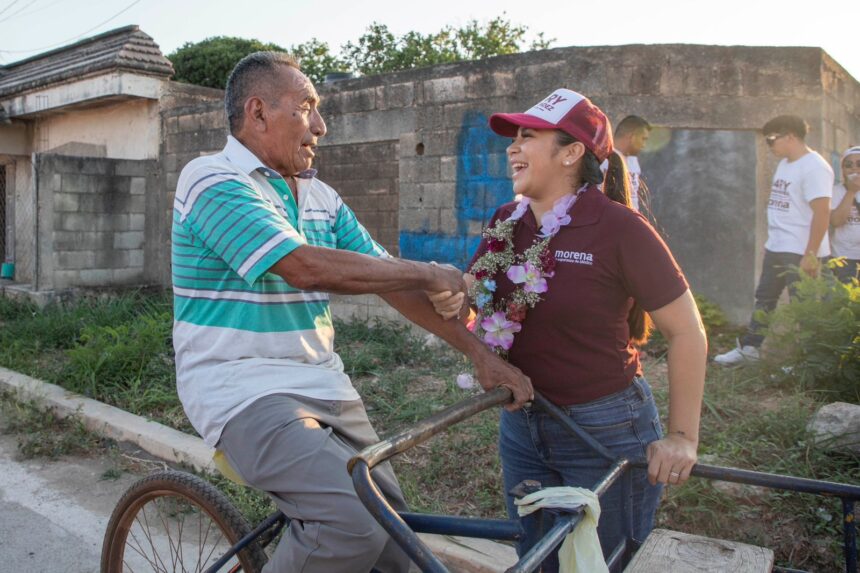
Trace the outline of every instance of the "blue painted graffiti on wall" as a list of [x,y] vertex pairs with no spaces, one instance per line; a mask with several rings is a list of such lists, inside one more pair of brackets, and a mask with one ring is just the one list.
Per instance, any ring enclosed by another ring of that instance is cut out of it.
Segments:
[[454,264],[463,270],[480,242],[479,234],[469,234],[470,223],[479,222],[483,228],[489,220],[496,208],[512,199],[511,182],[507,174],[505,149],[510,141],[495,134],[488,128],[488,117],[479,112],[471,111],[464,114],[457,142],[457,173],[455,206],[456,227],[442,232],[401,231],[399,238],[400,255],[405,258],[423,261],[432,260]]

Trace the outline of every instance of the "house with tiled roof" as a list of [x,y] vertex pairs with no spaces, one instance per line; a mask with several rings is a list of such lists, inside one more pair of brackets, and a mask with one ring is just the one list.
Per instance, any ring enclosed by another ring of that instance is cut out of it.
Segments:
[[0,262],[4,262],[5,278],[15,279],[4,287],[22,292],[51,295],[73,287],[115,286],[163,282],[164,272],[155,271],[155,256],[147,260],[145,245],[165,242],[155,235],[147,237],[149,227],[163,234],[164,229],[152,221],[166,209],[155,204],[170,199],[161,196],[158,164],[162,141],[161,117],[166,107],[200,97],[219,98],[221,92],[168,81],[174,69],[152,38],[135,26],[122,27],[0,68],[0,231]]

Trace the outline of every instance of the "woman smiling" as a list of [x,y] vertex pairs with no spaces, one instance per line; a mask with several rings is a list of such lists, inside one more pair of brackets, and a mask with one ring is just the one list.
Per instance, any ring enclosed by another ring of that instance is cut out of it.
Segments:
[[[634,472],[633,536],[641,542],[651,530],[662,484],[683,484],[695,464],[706,357],[706,341],[701,320],[686,281],[664,242],[642,216],[629,207],[629,188],[624,166],[613,152],[611,129],[605,114],[581,94],[561,88],[522,114],[493,114],[489,125],[497,134],[513,138],[507,150],[514,190],[523,200],[501,206],[493,216],[466,275],[475,314],[473,333],[529,376],[534,386],[615,454],[629,457],[648,456],[649,469]],[[525,479],[539,480],[543,487],[562,486],[592,487],[606,471],[606,462],[545,413],[528,407],[502,414],[499,443],[506,492]],[[668,341],[669,407],[668,433],[664,437],[651,389],[642,374],[636,343],[646,339],[649,323],[647,312]],[[605,555],[612,551],[625,534],[620,484],[616,484],[601,500],[602,511],[598,530]],[[522,518],[526,536],[517,549],[522,556],[539,538],[543,527],[531,516]],[[460,312],[460,297],[433,296],[437,311],[448,317]],[[559,568],[556,555],[544,562],[543,572]],[[513,497],[507,494],[507,507],[512,518],[517,515]],[[609,157],[611,165],[605,181],[599,164]]]

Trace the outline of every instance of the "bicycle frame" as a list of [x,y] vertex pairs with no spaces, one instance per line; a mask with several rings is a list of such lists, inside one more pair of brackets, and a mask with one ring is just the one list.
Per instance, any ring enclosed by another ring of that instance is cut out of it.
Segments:
[[[348,465],[358,496],[381,525],[425,573],[449,573],[447,569],[422,541],[408,522],[419,525],[421,532],[512,540],[519,536],[518,520],[467,519],[468,527],[464,527],[464,518],[425,515],[420,522],[411,515],[398,515],[388,503],[373,481],[370,472],[376,465],[423,442],[452,425],[484,410],[507,403],[511,396],[509,389],[500,388],[467,399],[444,410],[386,440],[365,449],[353,458]],[[841,498],[843,514],[843,548],[846,573],[854,573],[857,568],[858,554],[856,529],[854,521],[854,504],[860,500],[860,486],[723,467],[698,464],[691,471],[692,476],[771,488]],[[632,536],[632,513],[629,502],[632,485],[630,478],[630,468],[648,468],[645,458],[631,459],[615,456],[569,418],[563,411],[536,392],[534,404],[545,411],[577,437],[582,440],[607,461],[608,471],[592,490],[600,497],[620,478],[625,491],[626,538],[612,551],[607,561],[610,571],[616,571],[626,565],[638,545]],[[506,573],[526,573],[536,570],[542,562],[580,522],[584,511],[583,507],[557,517],[555,524],[543,538]],[[776,567],[774,571],[790,572],[794,570]]]
[[[464,400],[377,444],[368,447],[351,459],[348,466],[358,496],[373,516],[424,573],[449,573],[445,566],[418,536],[417,532],[489,539],[515,541],[523,535],[518,519],[470,518],[405,512],[399,515],[387,502],[373,480],[370,472],[375,466],[425,441],[451,426],[487,409],[510,402],[511,392],[503,387]],[[843,548],[846,573],[856,573],[858,556],[856,527],[853,519],[855,502],[860,501],[860,486],[723,467],[698,464],[691,470],[691,476],[804,493],[841,498],[843,514]],[[611,571],[620,571],[628,562],[640,543],[632,537],[632,511],[630,505],[632,486],[629,469],[648,467],[645,458],[631,459],[615,456],[569,418],[563,411],[536,392],[534,404],[544,410],[607,461],[607,473],[592,489],[600,498],[616,481],[620,480],[625,491],[626,536],[612,552],[606,562]],[[536,545],[513,566],[506,573],[528,573],[536,570],[545,559],[581,521],[584,511],[583,507],[569,512],[560,512],[553,526]],[[239,551],[271,529],[283,527],[288,519],[278,510],[268,517],[210,568],[205,573],[215,573]],[[773,571],[784,573],[804,573],[793,569],[775,567]]]

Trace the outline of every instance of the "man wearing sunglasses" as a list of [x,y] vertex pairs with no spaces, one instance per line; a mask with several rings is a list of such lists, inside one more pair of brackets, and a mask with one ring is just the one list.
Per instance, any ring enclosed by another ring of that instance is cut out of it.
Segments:
[[[780,161],[774,175],[768,206],[768,233],[761,273],[755,295],[755,310],[770,311],[774,309],[784,289],[788,286],[790,295],[798,276],[790,271],[794,267],[811,276],[817,276],[821,258],[830,255],[830,245],[827,237],[834,173],[825,159],[808,147],[805,140],[809,127],[802,118],[791,115],[781,115],[767,122],[762,130],[770,150]],[[737,348],[715,357],[715,362],[722,365],[736,365],[744,362],[757,360],[764,336],[754,314],[747,331],[738,341]]]

